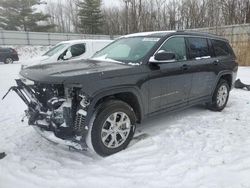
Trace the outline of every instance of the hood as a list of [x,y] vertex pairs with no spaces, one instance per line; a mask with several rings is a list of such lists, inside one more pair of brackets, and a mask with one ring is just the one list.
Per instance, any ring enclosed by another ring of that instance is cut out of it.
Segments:
[[[139,67],[137,66],[133,66],[126,64],[116,62],[108,61],[84,60],[77,60],[75,61],[68,61],[64,63],[60,63],[42,64],[29,67],[21,71],[20,75],[28,79],[36,82],[47,83],[73,83],[71,84],[81,83],[87,80],[89,81],[95,79],[99,79],[116,76],[120,76],[123,74],[129,74],[133,73],[133,67]],[[124,70],[129,69],[129,72]]]

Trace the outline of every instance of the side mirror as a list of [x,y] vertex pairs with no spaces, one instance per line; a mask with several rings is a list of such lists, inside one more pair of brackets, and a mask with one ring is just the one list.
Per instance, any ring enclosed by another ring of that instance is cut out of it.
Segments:
[[68,59],[72,58],[72,54],[70,50],[67,51],[65,56],[63,56],[63,60],[70,60]]
[[174,61],[176,57],[174,53],[170,52],[160,52],[156,54],[155,53],[154,59],[157,61]]

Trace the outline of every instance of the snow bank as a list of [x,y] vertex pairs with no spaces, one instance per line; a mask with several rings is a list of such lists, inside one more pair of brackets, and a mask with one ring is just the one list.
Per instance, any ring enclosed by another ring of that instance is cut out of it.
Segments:
[[18,53],[20,61],[18,62],[24,62],[29,59],[42,55],[52,47],[50,46],[22,46],[19,45],[15,46],[4,46],[6,47],[10,47],[16,50]]
[[[4,101],[0,101],[0,152],[6,152],[7,156],[0,161],[0,188],[14,188],[18,187],[33,188],[50,188],[54,187],[67,188],[89,187],[100,188],[120,187],[129,188],[199,188],[231,188],[250,187],[250,92],[242,90],[232,90],[227,109],[220,113],[212,112],[202,106],[198,106],[181,112],[154,117],[137,129],[137,134],[148,134],[146,138],[138,142],[133,141],[128,149],[105,159],[88,152],[82,153],[72,151],[56,146],[40,137],[33,129],[25,123],[20,122],[25,106],[15,94],[11,93]],[[19,64],[7,65],[0,64],[0,97],[4,94],[9,87],[14,84],[14,80],[20,68]],[[250,68],[240,68],[238,76],[242,81],[250,83]]]

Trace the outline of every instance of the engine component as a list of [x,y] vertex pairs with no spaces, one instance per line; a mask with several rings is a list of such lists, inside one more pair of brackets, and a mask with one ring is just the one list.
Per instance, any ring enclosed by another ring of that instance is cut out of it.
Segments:
[[74,131],[75,131],[77,135],[81,135],[81,134],[84,129],[85,125],[85,121],[87,113],[87,112],[81,109],[77,111],[75,120]]
[[74,130],[77,135],[81,135],[82,134],[84,129],[85,129],[85,122],[87,114],[87,107],[88,107],[90,103],[89,99],[86,95],[82,94],[79,94],[79,96],[81,99],[79,107],[77,112],[76,113],[75,123],[74,126]]
[[35,83],[34,85],[30,86],[25,85],[21,80],[16,80],[17,86],[13,87],[8,91],[14,90],[28,106],[28,110],[26,110],[26,114],[29,119],[29,125],[36,126],[44,130],[49,131],[53,131],[57,137],[64,139],[72,138],[77,135],[79,136],[84,128],[85,119],[87,114],[85,110],[89,104],[88,98],[83,95],[79,95],[80,89],[76,88],[69,87],[65,87],[65,89],[63,85],[55,85],[43,84]]
[[90,102],[88,98],[84,95],[80,95],[80,96],[82,99],[80,103],[81,106],[84,110],[90,103]]

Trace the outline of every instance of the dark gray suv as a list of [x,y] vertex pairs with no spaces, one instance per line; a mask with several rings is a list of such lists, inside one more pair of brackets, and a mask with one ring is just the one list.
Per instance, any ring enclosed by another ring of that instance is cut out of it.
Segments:
[[55,63],[30,67],[20,72],[24,80],[17,80],[17,86],[11,87],[28,106],[26,113],[30,123],[39,133],[53,141],[62,143],[78,149],[84,149],[86,144],[100,155],[105,156],[113,154],[126,148],[133,137],[137,125],[145,119],[154,115],[181,109],[198,104],[206,104],[211,110],[222,111],[227,103],[230,91],[234,83],[238,67],[234,53],[227,40],[213,35],[198,33],[192,33],[183,31],[177,32],[167,32],[162,31],[158,32],[133,34],[122,37],[112,43],[87,60],[73,61],[62,64]]
[[6,64],[10,64],[14,62],[15,61],[19,61],[19,59],[18,54],[16,50],[12,48],[4,48],[0,47],[0,62],[4,62]]

